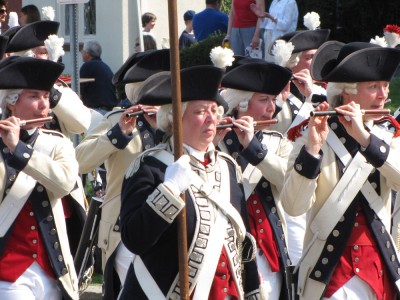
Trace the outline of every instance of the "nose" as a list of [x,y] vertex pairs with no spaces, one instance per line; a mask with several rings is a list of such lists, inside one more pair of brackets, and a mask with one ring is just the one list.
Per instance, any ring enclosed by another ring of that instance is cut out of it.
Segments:
[[379,100],[386,100],[388,96],[389,92],[389,90],[387,86],[381,86],[378,91],[377,96]]
[[49,105],[49,100],[48,96],[43,95],[39,97],[39,106],[40,108],[44,108],[48,106],[46,105]]
[[266,110],[267,112],[274,111],[275,111],[276,106],[276,102],[270,99],[270,100],[267,101],[266,106]]

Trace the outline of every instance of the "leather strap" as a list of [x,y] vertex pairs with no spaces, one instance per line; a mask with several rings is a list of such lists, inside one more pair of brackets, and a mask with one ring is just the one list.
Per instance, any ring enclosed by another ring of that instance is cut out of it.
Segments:
[[145,294],[149,299],[160,300],[164,300],[167,298],[166,297],[162,292],[153,278],[147,269],[139,255],[134,255],[133,263],[134,267],[134,271],[136,275],[136,277],[142,289]]

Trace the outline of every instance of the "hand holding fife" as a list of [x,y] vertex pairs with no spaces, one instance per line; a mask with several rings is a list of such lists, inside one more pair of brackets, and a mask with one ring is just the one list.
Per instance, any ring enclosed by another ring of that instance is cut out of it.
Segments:
[[10,117],[4,120],[0,120],[0,132],[2,139],[4,143],[9,149],[11,153],[13,153],[19,141],[20,127],[20,119],[15,117]]
[[364,124],[363,112],[360,108],[360,105],[354,102],[349,103],[336,108],[336,110],[339,114],[339,120],[343,125],[350,136],[351,135],[362,147],[366,148],[370,142],[370,133],[365,129]]
[[[318,156],[322,146],[325,142],[328,135],[329,131],[327,120],[328,120],[329,116],[319,116],[310,118],[309,125],[308,123],[309,131],[307,141],[305,146],[308,153],[314,156]],[[323,111],[329,109],[329,103],[325,102],[320,103],[314,111]]]
[[121,115],[120,119],[118,123],[120,127],[122,132],[126,135],[130,135],[135,128],[136,126],[136,120],[138,116],[138,112],[142,112],[142,109],[140,105],[138,105],[127,108]]

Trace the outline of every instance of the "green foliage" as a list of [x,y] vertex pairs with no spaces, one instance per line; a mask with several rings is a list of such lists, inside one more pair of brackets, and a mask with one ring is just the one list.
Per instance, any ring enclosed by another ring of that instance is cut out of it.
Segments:
[[400,77],[396,77],[390,81],[390,90],[389,97],[391,100],[391,104],[387,107],[390,108],[392,113],[398,108],[400,107]]
[[209,56],[212,48],[222,45],[222,41],[226,34],[216,34],[210,36],[203,40],[194,44],[187,48],[182,49],[180,53],[181,62],[181,68],[185,68],[197,65],[211,65],[212,63]]
[[227,13],[225,14],[229,14],[229,11],[231,7],[232,0],[222,0],[220,11],[221,9],[221,11]]
[[303,16],[308,12],[314,11],[319,13],[321,21],[321,28],[327,28],[331,29],[331,34],[330,39],[337,40],[344,42],[359,41],[363,41],[367,42],[376,35],[383,36],[383,28],[388,24],[395,24],[399,25],[400,19],[400,7],[396,1],[386,0],[330,0],[326,1],[314,0],[297,0],[299,11],[299,18],[298,27],[303,29]]

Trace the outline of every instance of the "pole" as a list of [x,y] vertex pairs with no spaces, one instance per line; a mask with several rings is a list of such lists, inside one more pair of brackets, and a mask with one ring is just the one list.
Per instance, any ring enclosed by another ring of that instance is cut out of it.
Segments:
[[[168,0],[169,33],[170,43],[170,58],[171,80],[172,90],[173,122],[174,150],[174,157],[176,161],[183,153],[182,128],[181,98],[180,65],[177,20],[177,0]],[[178,227],[178,244],[179,266],[180,295],[182,299],[189,300],[188,268],[188,260],[187,247],[186,208],[185,206],[177,217]],[[182,198],[185,202],[184,195],[181,195]]]
[[[73,71],[72,78],[71,87],[79,97],[80,93],[79,73],[78,58],[79,49],[78,34],[78,4],[67,4],[67,8],[69,9],[70,17],[70,45],[71,53],[73,64]],[[74,146],[78,145],[80,141],[79,139],[79,135],[74,134],[73,138],[73,142]]]

